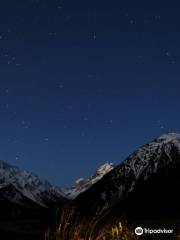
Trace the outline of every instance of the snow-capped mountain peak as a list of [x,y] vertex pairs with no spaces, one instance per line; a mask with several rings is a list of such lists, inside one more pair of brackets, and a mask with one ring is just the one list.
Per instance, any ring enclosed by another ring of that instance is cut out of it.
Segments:
[[57,198],[61,198],[60,199],[65,197],[64,193],[60,188],[52,186],[49,182],[41,180],[40,178],[33,174],[27,171],[23,171],[18,168],[14,166],[12,166],[2,161],[0,161],[0,187],[1,189],[6,186],[10,185],[14,187],[19,192],[26,197],[31,200],[43,206],[45,206],[47,202],[49,202],[53,201]]
[[70,188],[67,190],[66,191],[67,196],[72,199],[76,198],[79,194],[87,190],[88,189],[98,181],[105,175],[110,172],[110,171],[114,169],[114,164],[112,163],[106,163],[101,166],[88,178],[84,179],[85,178],[80,178],[76,180],[74,186]]
[[100,208],[108,210],[107,221],[111,218],[124,216],[135,222],[137,220],[143,224],[144,218],[157,224],[158,220],[161,225],[162,223],[162,219],[179,219],[180,208],[179,207],[180,196],[179,192],[180,186],[180,134],[172,133],[167,133],[140,147],[117,166],[113,170],[108,173],[99,181],[86,191],[80,194],[74,200],[72,205],[79,209],[79,211],[83,213],[92,214]]
[[173,144],[180,149],[180,134],[176,133],[166,133],[168,134],[164,134],[160,136],[157,140],[157,142],[167,143],[171,143]]
[[106,163],[104,164],[98,168],[93,176],[95,175],[99,175],[101,177],[108,173],[109,172],[114,168],[114,164],[112,163]]
[[[150,174],[157,171],[162,165],[167,164],[172,161],[171,155],[172,149],[173,148],[175,148],[178,153],[180,150],[180,134],[174,133],[168,133],[162,135],[158,138],[157,138],[148,144],[146,144],[141,147],[136,151],[129,156],[124,162],[125,167],[127,172],[129,171],[133,172],[135,179],[139,179],[138,178],[142,173],[144,174],[144,178],[147,179]],[[163,155],[167,156],[166,162],[162,162],[162,159],[161,161]]]
[[[154,176],[159,176],[162,172],[166,174],[173,169],[180,169],[180,134],[174,133],[167,133],[140,147],[136,151],[129,155],[127,159],[122,162],[111,171],[104,176],[97,184],[95,184],[89,189],[78,196],[74,201],[76,205],[83,204],[87,199],[96,199],[96,203],[104,207],[112,206],[118,202],[118,201],[122,201],[133,193],[138,187],[144,184],[150,180],[154,178]],[[94,206],[93,200],[89,204],[89,208]]]

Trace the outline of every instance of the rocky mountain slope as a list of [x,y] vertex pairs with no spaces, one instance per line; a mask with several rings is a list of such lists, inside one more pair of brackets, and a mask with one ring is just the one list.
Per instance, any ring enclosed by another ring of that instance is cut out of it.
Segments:
[[0,162],[0,232],[4,232],[5,236],[8,234],[16,235],[18,240],[27,238],[29,235],[31,240],[37,235],[40,240],[46,228],[51,225],[55,227],[57,214],[56,207],[62,206],[71,200],[71,205],[81,212],[83,217],[94,214],[95,207],[103,207],[109,211],[108,219],[112,219],[124,215],[126,220],[133,219],[134,224],[139,219],[144,219],[139,224],[146,224],[146,218],[149,225],[151,219],[161,219],[160,223],[162,223],[162,219],[171,219],[172,224],[174,218],[179,219],[180,213],[180,196],[179,192],[180,186],[180,134],[173,133],[169,133],[163,135],[144,145],[138,149],[125,160],[115,167],[110,163],[106,163],[99,168],[88,179],[78,179],[73,187],[63,191],[61,188],[52,186],[49,182],[43,181],[38,177],[27,171],[22,171],[18,168],[10,165],[4,162]]
[[92,186],[97,182],[105,175],[109,172],[113,170],[114,166],[113,163],[105,163],[96,170],[90,177],[86,179],[80,178],[77,181],[76,179],[75,185],[65,191],[67,195],[70,199],[73,199],[77,197],[80,193],[84,192]]
[[[180,134],[170,133],[163,135],[149,143],[144,145],[132,154],[123,162],[108,173],[99,181],[86,191],[82,193],[74,200],[73,204],[79,207],[84,213],[91,212],[95,205],[101,206],[110,209],[115,209],[116,214],[118,207],[119,214],[124,212],[132,215],[141,216],[144,211],[145,216],[149,208],[149,214],[155,213],[160,216],[166,204],[166,208],[169,209],[169,213],[175,214],[175,209],[179,209],[177,204],[173,204],[174,198],[178,199],[178,190],[180,186],[180,177],[179,173],[180,169]],[[88,203],[88,209],[87,206],[87,201]],[[152,209],[156,209],[156,211]],[[167,212],[167,210],[163,212]]]
[[[5,198],[8,200],[15,202],[22,202],[23,198],[29,199],[30,200],[40,205],[45,207],[54,203],[65,200],[66,198],[65,194],[64,193],[59,187],[55,187],[50,184],[49,182],[41,180],[40,178],[33,174],[27,171],[23,171],[16,167],[10,165],[2,161],[0,163],[0,199]],[[7,189],[4,192],[3,189]],[[9,188],[9,193],[8,191]]]

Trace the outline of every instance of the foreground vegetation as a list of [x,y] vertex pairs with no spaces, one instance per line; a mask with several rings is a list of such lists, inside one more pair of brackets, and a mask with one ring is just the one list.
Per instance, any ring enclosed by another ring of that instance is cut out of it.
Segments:
[[106,222],[104,220],[107,215],[104,210],[98,211],[94,215],[91,219],[84,218],[80,218],[77,214],[75,209],[71,208],[71,209],[67,208],[61,213],[60,222],[57,227],[56,231],[50,231],[50,228],[46,234],[46,240],[135,240],[137,239],[132,228],[126,226],[128,225],[122,220],[117,220],[113,222],[104,223]]

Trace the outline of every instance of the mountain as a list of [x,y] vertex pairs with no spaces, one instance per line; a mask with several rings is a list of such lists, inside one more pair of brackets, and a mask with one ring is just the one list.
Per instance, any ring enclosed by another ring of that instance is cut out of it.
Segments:
[[105,175],[113,169],[114,167],[113,163],[105,163],[96,170],[90,177],[85,179],[81,178],[80,178],[75,182],[74,186],[73,186],[65,191],[67,197],[71,199],[73,199],[77,197],[80,193],[84,192],[92,186],[97,182]]
[[68,200],[65,195],[61,188],[52,186],[49,182],[41,180],[40,178],[33,174],[27,171],[23,171],[2,161],[0,163],[0,230],[2,240],[3,239],[16,239],[20,240],[29,239],[44,239],[44,233],[46,229],[50,226],[55,226],[56,217],[56,207],[62,207]]
[[[180,228],[179,215],[180,217],[180,191],[180,134],[174,133],[167,133],[140,147],[126,159],[114,168],[113,164],[106,163],[99,168],[88,179],[78,179],[73,187],[65,191],[58,187],[54,187],[48,181],[43,181],[36,176],[29,172],[21,170],[4,162],[0,162],[0,232],[6,233],[3,237],[9,234],[15,239],[43,239],[43,235],[48,226],[54,226],[57,216],[57,212],[53,210],[57,206],[62,206],[67,202],[74,207],[84,216],[93,216],[95,209],[101,207],[108,210],[107,220],[123,216],[127,220],[137,225],[146,227],[155,222],[154,228],[157,228],[157,224],[167,223],[172,225],[176,222]],[[69,197],[72,199],[70,203]],[[11,237],[6,239],[13,239]]]
[[[0,199],[4,196],[2,196],[3,189],[7,189],[6,190],[6,193],[4,197],[8,199],[13,202],[17,202],[21,201],[24,197],[44,207],[46,207],[62,200],[62,201],[66,198],[64,193],[59,187],[55,187],[51,185],[48,181],[44,181],[35,175],[27,171],[23,171],[18,168],[19,167],[12,166],[2,161],[0,163],[0,193],[1,191]],[[16,194],[11,192],[12,190],[17,193]],[[9,189],[9,193],[7,193],[7,192],[8,187]]]
[[[81,178],[76,181],[74,186],[68,189],[62,189],[59,187],[52,186],[48,181],[42,181],[39,177],[35,175],[30,172],[23,170],[21,170],[17,167],[8,164],[0,160],[0,190],[1,194],[0,198],[2,198],[2,193],[3,189],[7,189],[10,188],[9,197],[11,201],[18,202],[24,197],[29,199],[44,207],[51,205],[53,205],[53,203],[60,202],[60,200],[73,199],[81,193],[85,191],[102,178],[106,174],[111,171],[114,167],[112,163],[106,163],[99,167],[89,178],[85,179]],[[16,191],[16,195],[11,193],[13,187],[13,191]],[[8,198],[7,190],[6,192],[6,198]]]
[[179,192],[180,186],[180,134],[173,133],[169,133],[163,135],[149,143],[144,145],[132,154],[124,161],[104,176],[101,180],[96,183],[86,191],[82,193],[73,201],[72,205],[78,206],[79,210],[84,214],[91,214],[95,206],[101,206],[111,211],[111,216],[121,215],[125,215],[130,219],[149,218],[170,218],[179,217],[180,213],[180,208],[179,204],[180,200],[180,196]]

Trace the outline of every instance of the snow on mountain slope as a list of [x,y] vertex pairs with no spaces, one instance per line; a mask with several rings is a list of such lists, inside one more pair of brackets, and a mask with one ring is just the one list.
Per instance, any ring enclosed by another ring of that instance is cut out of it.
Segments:
[[105,163],[96,170],[95,173],[88,178],[86,179],[80,178],[77,180],[76,181],[74,186],[66,190],[66,193],[68,197],[72,199],[76,198],[79,194],[85,191],[91,187],[94,184],[98,181],[105,175],[113,169],[114,167],[113,163]]
[[[0,189],[10,185],[17,189],[17,192],[20,193],[26,197],[31,200],[41,205],[45,206],[47,204],[46,203],[55,201],[59,199],[65,198],[65,194],[64,193],[60,188],[52,186],[49,182],[40,180],[40,178],[27,171],[22,171],[18,168],[10,165],[2,161],[0,161]],[[20,196],[20,194],[16,195]]]
[[21,194],[31,200],[45,206],[50,202],[55,202],[62,199],[75,199],[79,195],[83,194],[92,187],[96,187],[97,182],[100,186],[97,194],[101,201],[106,201],[112,198],[115,194],[122,198],[129,193],[132,192],[137,182],[140,178],[144,180],[148,179],[153,174],[174,160],[174,154],[179,155],[180,157],[180,134],[174,133],[167,133],[169,134],[164,134],[150,143],[143,146],[133,153],[122,163],[114,168],[113,163],[106,163],[97,169],[89,178],[85,179],[81,178],[76,181],[73,187],[63,190],[61,188],[52,186],[49,182],[40,180],[40,178],[27,171],[22,171],[18,168],[10,165],[0,160],[0,190],[11,185],[18,191],[17,196],[22,197]]
[[[93,206],[95,201],[101,205],[107,206],[113,205],[114,202],[121,201],[131,193],[140,182],[142,183],[164,168],[165,168],[171,164],[180,164],[180,134],[174,133],[167,133],[154,140],[148,144],[143,145],[136,151],[130,155],[127,159],[117,166],[89,189],[85,192],[81,193],[75,200],[76,203],[81,205],[89,199],[88,204]],[[94,199],[91,204],[90,199]]]
[[[172,154],[172,150],[177,151],[175,152],[180,153],[180,134],[174,133],[167,133],[169,134],[164,134],[150,143],[145,145],[140,148],[135,152],[129,156],[127,160],[124,163],[125,168],[126,170],[126,174],[133,173],[135,179],[137,180],[142,173],[144,175],[144,179],[147,179],[151,174],[156,172],[159,169],[170,162],[173,161],[171,154]],[[165,155],[167,158],[164,162],[161,155]]]
[[[62,190],[61,188],[52,186],[49,182],[43,181],[38,177],[27,171],[22,171],[18,168],[10,165],[0,160],[0,189],[7,188],[7,186],[11,186],[11,191],[13,185],[13,192],[17,190],[16,198],[10,199],[18,201],[22,199],[22,195],[35,202],[45,207],[48,203],[55,202],[62,199],[73,199],[80,193],[86,190],[95,183],[99,180],[107,173],[113,169],[113,163],[107,163],[98,168],[95,172],[90,178],[86,179],[78,179],[73,187],[68,189]],[[11,193],[8,194],[11,195]]]
[[[137,181],[140,177],[144,180],[148,179],[151,175],[155,173],[160,169],[167,165],[175,159],[171,156],[175,153],[180,154],[180,134],[174,133],[168,133],[164,134],[150,143],[146,144],[141,147],[136,151],[129,156],[125,161],[114,169],[111,173],[112,180],[114,184],[115,188],[117,188],[119,195],[126,195],[130,192],[132,192]],[[105,197],[104,193],[102,197]]]

